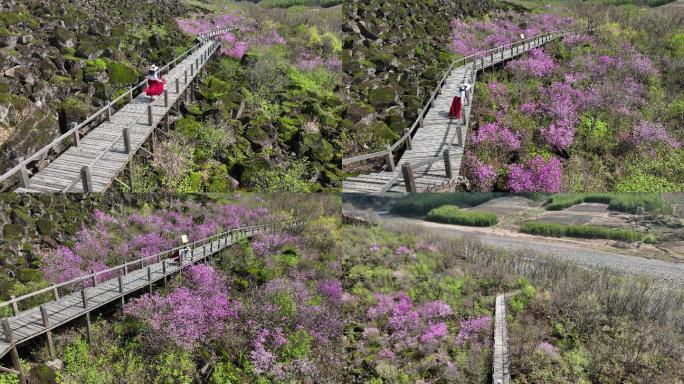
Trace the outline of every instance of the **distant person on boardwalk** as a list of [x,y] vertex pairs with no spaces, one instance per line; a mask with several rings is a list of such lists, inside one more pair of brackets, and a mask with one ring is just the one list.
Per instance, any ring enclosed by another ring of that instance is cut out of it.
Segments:
[[155,96],[158,96],[164,93],[164,91],[166,80],[162,78],[160,78],[158,73],[159,69],[156,65],[152,65],[149,69],[147,78],[148,86],[144,91],[151,99],[151,100],[155,100]]
[[470,97],[468,93],[469,89],[471,88],[471,84],[470,84],[466,82],[459,87],[460,96],[464,103],[464,105],[469,105],[470,103]]

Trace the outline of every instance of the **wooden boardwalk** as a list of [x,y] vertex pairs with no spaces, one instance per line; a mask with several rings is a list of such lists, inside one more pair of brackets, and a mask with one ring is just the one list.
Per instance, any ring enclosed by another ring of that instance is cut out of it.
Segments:
[[[152,157],[156,142],[155,129],[164,123],[168,125],[168,117],[173,107],[178,112],[178,106],[182,99],[193,92],[193,86],[198,80],[206,65],[220,47],[220,43],[212,38],[232,28],[223,28],[199,37],[199,42],[189,51],[175,59],[160,70],[166,80],[166,92],[153,101],[142,92],[135,97],[135,91],[140,90],[145,86],[144,82],[139,84],[107,105],[102,109],[27,159],[19,159],[19,164],[0,177],[0,184],[11,177],[18,176],[19,186],[14,192],[102,192],[109,188],[115,180],[125,185],[117,176],[128,165],[130,166],[134,155],[141,149]],[[27,168],[46,160],[48,164],[30,176]],[[99,124],[81,137],[81,132],[87,129],[90,124]],[[51,156],[56,150],[66,145],[72,145],[62,152]],[[144,149],[143,145],[150,140],[150,150]]]
[[[93,276],[82,277],[82,282],[89,283],[87,287],[61,297],[56,293],[57,298],[45,304],[19,312],[14,302],[15,316],[2,319],[3,328],[0,337],[0,358],[11,352],[16,355],[16,345],[29,341],[46,333],[51,354],[54,354],[51,336],[51,331],[85,315],[89,328],[90,324],[90,312],[113,302],[124,302],[125,296],[144,289],[152,290],[153,284],[163,281],[165,285],[168,277],[196,263],[203,261],[245,237],[249,238],[260,233],[267,233],[279,228],[293,228],[301,225],[302,221],[294,221],[241,228],[208,238],[191,244],[192,251],[182,257],[177,248],[158,255],[148,257],[144,260],[137,260],[115,268],[119,275],[111,277],[117,273],[111,273],[109,279],[93,285]],[[0,367],[0,370],[17,373],[18,371]],[[47,291],[51,293],[57,289],[48,287]],[[33,294],[28,294],[25,299],[30,299]],[[137,270],[130,270],[134,265]]]
[[492,382],[495,384],[510,384],[511,378],[509,368],[508,341],[506,322],[506,294],[500,294],[496,296],[495,315],[494,345],[493,360],[493,367]]
[[[539,37],[515,46],[498,51],[484,54],[470,62],[466,60],[464,65],[454,69],[444,82],[442,88],[438,87],[436,97],[430,108],[423,118],[419,118],[419,126],[412,137],[408,138],[408,147],[398,161],[386,170],[378,172],[350,177],[343,181],[343,193],[393,193],[438,191],[446,189],[460,178],[464,148],[470,122],[471,106],[474,99],[474,86],[477,72],[514,58],[542,45],[563,34],[557,34]],[[459,94],[459,87],[465,82],[472,84],[471,103],[463,106],[462,113],[465,119],[452,119],[448,115],[453,98]],[[390,151],[389,163],[395,163]],[[365,156],[366,159],[378,156]],[[407,186],[406,179],[412,185]]]

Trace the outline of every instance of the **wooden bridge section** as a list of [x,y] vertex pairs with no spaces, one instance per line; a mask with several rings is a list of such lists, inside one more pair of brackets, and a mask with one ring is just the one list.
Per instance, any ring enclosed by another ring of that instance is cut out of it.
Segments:
[[508,339],[506,323],[506,302],[507,294],[500,294],[496,296],[494,327],[494,346],[492,380],[493,384],[510,384],[511,377],[509,367],[508,343]]
[[[51,331],[85,315],[87,324],[88,338],[90,338],[90,312],[113,302],[120,302],[123,308],[125,296],[144,289],[151,291],[154,284],[163,282],[166,286],[168,277],[192,265],[204,261],[243,238],[250,238],[256,234],[267,233],[280,229],[292,229],[301,226],[303,221],[292,221],[247,227],[233,230],[196,241],[188,245],[189,251],[183,252],[184,247],[179,247],[157,254],[123,264],[115,267],[43,289],[2,303],[0,307],[12,306],[14,316],[1,319],[2,327],[0,334],[0,358],[11,352],[14,369],[0,367],[0,371],[18,374],[25,383],[25,375],[19,364],[19,358],[16,346],[31,340],[42,335],[46,335],[50,353],[53,358],[56,354],[53,346]],[[52,295],[54,299],[44,304],[30,306],[42,295]],[[20,312],[19,305],[25,302],[30,307]],[[68,289],[72,291],[60,296],[60,292]]]
[[[395,144],[387,146],[384,151],[343,159],[343,166],[371,159],[384,158],[386,165],[378,172],[350,177],[343,181],[343,193],[381,193],[432,192],[448,190],[453,184],[464,180],[461,176],[464,147],[469,127],[477,73],[523,54],[548,42],[571,33],[579,33],[578,29],[544,33],[515,43],[467,56],[452,63],[432,94],[426,106],[418,112],[418,119]],[[453,98],[460,95],[459,87],[466,82],[472,85],[462,109],[462,119],[452,119],[448,115]]]
[[[18,187],[14,192],[102,192],[108,189],[115,180],[130,189],[126,184],[117,177],[127,164],[131,167],[134,154],[141,151],[153,157],[156,144],[155,130],[163,124],[168,127],[169,115],[174,108],[176,112],[182,99],[192,94],[194,87],[206,65],[220,47],[220,43],[212,38],[232,29],[224,28],[201,36],[195,46],[159,70],[166,80],[165,93],[153,101],[141,91],[146,85],[146,80],[140,83],[27,159],[19,159],[19,164],[0,177],[0,183],[14,176],[18,178]],[[29,167],[48,160],[48,164],[30,175]],[[150,140],[149,150],[142,146]],[[67,145],[66,151],[54,153]],[[88,130],[95,123],[95,128]]]

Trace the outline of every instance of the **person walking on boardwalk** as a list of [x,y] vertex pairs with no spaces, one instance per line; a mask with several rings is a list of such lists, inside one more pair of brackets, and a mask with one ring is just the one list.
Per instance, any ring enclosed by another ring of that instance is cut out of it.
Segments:
[[470,103],[470,98],[468,92],[472,85],[466,82],[459,87],[460,96],[462,101],[463,100],[464,101],[464,105],[469,105]]
[[155,96],[158,96],[164,93],[165,83],[166,85],[166,79],[161,78],[158,73],[159,69],[156,65],[153,65],[149,68],[147,77],[148,87],[143,91],[148,95],[152,101],[155,100]]
[[457,95],[458,96],[454,96],[452,102],[451,107],[449,113],[449,117],[452,118],[457,118],[457,119],[461,117],[462,107],[462,98]]

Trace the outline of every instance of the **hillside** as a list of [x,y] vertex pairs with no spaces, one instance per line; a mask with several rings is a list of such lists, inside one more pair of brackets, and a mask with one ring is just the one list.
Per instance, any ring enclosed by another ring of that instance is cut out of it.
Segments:
[[[339,186],[339,105],[337,91],[339,84],[339,7],[315,2],[274,2],[258,5],[247,2],[214,1],[204,2],[169,0],[148,3],[107,0],[84,0],[75,2],[12,1],[0,14],[0,74],[0,170],[10,169],[20,157],[29,156],[141,80],[150,64],[164,65],[196,43],[197,28],[234,27],[236,32],[221,37],[224,48],[211,64],[195,98],[180,106],[180,114],[174,114],[169,132],[160,135],[159,152],[152,163],[139,156],[133,169],[133,191],[222,192],[238,189],[265,191],[316,191]],[[30,172],[36,172],[66,148],[61,144],[49,156],[30,164]],[[2,188],[7,191],[14,186],[8,181]]]

